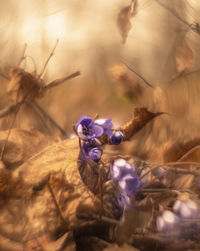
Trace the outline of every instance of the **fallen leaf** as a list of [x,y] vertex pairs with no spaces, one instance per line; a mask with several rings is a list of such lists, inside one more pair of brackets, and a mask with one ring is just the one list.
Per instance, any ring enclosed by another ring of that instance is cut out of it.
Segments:
[[137,7],[138,3],[137,0],[131,0],[131,1],[130,5],[127,6],[122,8],[119,13],[117,17],[117,24],[120,31],[120,33],[122,37],[122,43],[125,43],[127,39],[129,31],[131,30],[132,26],[131,21],[130,23],[130,18],[135,16],[137,13]]

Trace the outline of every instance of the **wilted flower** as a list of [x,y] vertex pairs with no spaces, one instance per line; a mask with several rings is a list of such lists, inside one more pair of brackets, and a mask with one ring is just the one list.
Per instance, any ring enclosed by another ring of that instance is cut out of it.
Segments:
[[189,199],[187,200],[177,200],[174,205],[173,208],[174,210],[180,217],[185,218],[196,218],[198,216],[199,210],[198,206],[197,205],[195,202]]
[[133,165],[129,164],[126,160],[122,159],[118,159],[114,161],[111,166],[111,170],[112,178],[118,180],[120,180],[124,175],[128,174],[132,174],[135,169]]
[[89,152],[88,157],[89,155],[89,158],[96,162],[97,162],[101,159],[102,151],[102,150],[96,147],[97,148],[92,148]]
[[140,181],[138,175],[135,174],[131,175],[132,174],[128,174],[124,176],[123,176],[121,180],[119,181],[119,185],[122,190],[127,196],[131,196],[140,186]]
[[83,116],[78,122],[76,125],[76,128],[78,136],[82,139],[85,140],[94,139],[92,138],[100,137],[104,132],[103,128],[95,123],[93,119],[89,117],[85,116]]
[[124,207],[129,205],[130,204],[130,200],[128,196],[125,196],[127,195],[123,193],[119,193],[117,197],[119,207],[124,208]]
[[102,127],[103,129],[103,133],[109,136],[113,135],[112,134],[112,130],[111,130],[113,126],[112,121],[112,119],[97,119],[99,120],[95,120],[95,124],[97,124],[97,125]]
[[180,219],[177,215],[172,212],[168,210],[165,210],[162,214],[162,215],[157,217],[156,222],[158,231],[167,233],[171,232],[176,231],[180,223]]
[[164,179],[166,175],[166,171],[163,167],[159,167],[157,168],[153,171],[153,175],[157,177],[160,181]]
[[111,144],[115,145],[119,145],[124,139],[124,134],[120,131],[114,131],[111,136],[110,139]]

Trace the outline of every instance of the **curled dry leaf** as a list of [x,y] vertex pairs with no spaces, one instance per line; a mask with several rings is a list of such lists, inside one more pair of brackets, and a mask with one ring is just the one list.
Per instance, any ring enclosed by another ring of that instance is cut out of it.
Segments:
[[165,113],[161,112],[155,113],[150,112],[145,108],[135,108],[134,113],[134,119],[132,120],[123,127],[121,128],[123,131],[125,135],[125,140],[127,140],[131,139],[131,137],[144,127],[144,126],[154,118]]
[[11,79],[7,86],[7,90],[9,99],[10,102],[16,104],[22,102],[25,98],[30,97],[28,98],[33,98],[39,94],[43,84],[42,80],[38,80],[35,76],[29,73],[24,71],[23,69],[16,67],[12,67],[10,70],[9,74]]
[[[154,113],[148,111],[146,107],[145,109],[144,107],[142,108],[135,108],[134,111],[134,118],[126,124],[118,129],[119,130],[123,131],[124,135],[124,141],[130,140],[135,134],[139,131],[149,122],[156,117],[165,113],[162,112]],[[104,135],[100,137],[101,142],[104,144],[105,144],[109,142],[109,140],[108,136]]]
[[131,0],[131,1],[130,5],[127,6],[122,8],[119,13],[117,17],[117,25],[120,31],[120,33],[122,37],[122,43],[125,43],[128,36],[128,34],[132,27],[132,25],[130,21],[130,18],[135,16],[137,13],[137,8],[138,4],[137,0]]

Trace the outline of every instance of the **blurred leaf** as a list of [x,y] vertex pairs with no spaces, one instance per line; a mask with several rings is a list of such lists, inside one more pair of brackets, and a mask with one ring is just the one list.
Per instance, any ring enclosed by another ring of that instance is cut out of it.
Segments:
[[[55,138],[54,138],[50,136],[46,136],[35,130],[28,131],[14,128],[11,133],[9,138],[4,152],[3,161],[8,168],[15,168],[20,165],[22,164],[29,158],[50,144],[54,142],[55,142]],[[0,149],[1,149],[7,136],[8,132],[7,130],[5,131],[0,131]]]
[[12,67],[10,70],[10,75],[11,79],[8,84],[7,87],[7,89],[9,100],[12,103],[18,103],[24,101],[25,98],[30,97],[32,98],[38,95],[41,89],[41,82],[36,79],[33,75],[29,73],[24,71],[23,69],[15,67]]
[[122,38],[122,43],[125,43],[128,36],[128,34],[132,27],[132,25],[130,21],[130,18],[135,16],[137,13],[137,7],[138,3],[137,0],[131,0],[131,1],[130,5],[122,8],[119,13],[117,19],[117,24],[121,34]]
[[134,78],[130,76],[125,66],[121,64],[116,64],[111,67],[110,66],[109,72],[114,80],[117,82],[117,91],[119,95],[124,96],[130,100],[130,101],[135,103],[139,102],[139,98],[140,99],[143,92],[142,88],[138,81]]
[[176,49],[176,64],[177,70],[179,73],[182,72],[190,67],[193,62],[193,52],[187,43],[185,39],[181,40]]

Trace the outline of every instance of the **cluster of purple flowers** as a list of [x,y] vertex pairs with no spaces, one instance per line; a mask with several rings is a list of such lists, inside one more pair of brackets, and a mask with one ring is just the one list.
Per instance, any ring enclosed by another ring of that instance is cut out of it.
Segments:
[[174,205],[173,208],[173,212],[168,210],[163,211],[163,213],[159,216],[158,216],[156,220],[157,226],[158,231],[162,232],[166,234],[171,234],[177,232],[182,233],[182,232],[185,228],[187,222],[187,227],[191,227],[194,222],[196,223],[196,219],[200,217],[198,205],[193,201],[189,199],[187,200],[177,200]]
[[112,177],[116,182],[117,180],[120,190],[120,192],[118,196],[118,203],[121,208],[123,208],[128,205],[130,201],[130,197],[141,185],[141,183],[139,177],[135,172],[136,171],[134,165],[132,165],[125,160],[123,159],[118,159],[114,161],[111,166],[111,171]]
[[124,140],[124,136],[123,132],[119,131],[112,130],[113,125],[112,123],[112,119],[101,119],[93,120],[92,118],[85,116],[83,116],[78,122],[76,125],[76,131],[79,137],[82,141],[82,146],[83,152],[86,158],[90,159],[96,162],[98,162],[101,158],[103,152],[102,149],[102,143],[97,139],[103,135],[107,135],[109,138],[109,142],[114,145],[118,145],[119,144]]

